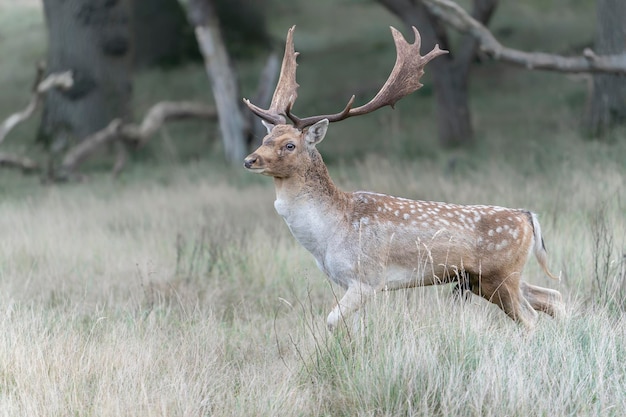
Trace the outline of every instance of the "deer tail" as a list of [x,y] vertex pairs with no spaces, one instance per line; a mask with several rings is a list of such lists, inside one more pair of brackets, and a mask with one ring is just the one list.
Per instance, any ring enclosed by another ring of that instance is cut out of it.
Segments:
[[560,281],[560,276],[556,276],[549,271],[547,264],[547,253],[541,231],[541,228],[536,214],[532,212],[528,212],[531,222],[533,228],[534,238],[534,245],[533,250],[537,260],[546,275],[555,280]]

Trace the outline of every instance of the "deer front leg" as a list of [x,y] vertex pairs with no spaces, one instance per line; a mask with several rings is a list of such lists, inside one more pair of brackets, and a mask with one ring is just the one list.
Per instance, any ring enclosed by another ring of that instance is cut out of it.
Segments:
[[360,308],[369,298],[375,294],[376,290],[368,284],[353,281],[342,298],[329,314],[327,320],[327,325],[330,331],[334,331],[339,323],[345,320],[346,316]]

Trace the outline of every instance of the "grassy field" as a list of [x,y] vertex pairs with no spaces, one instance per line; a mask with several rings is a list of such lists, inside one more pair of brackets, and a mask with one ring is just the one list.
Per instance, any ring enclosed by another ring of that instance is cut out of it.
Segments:
[[[163,155],[164,136],[158,136],[117,181],[93,168],[86,183],[46,186],[15,172],[0,171],[0,415],[11,416],[253,416],[401,416],[409,415],[474,416],[624,416],[626,405],[626,132],[618,130],[606,141],[584,139],[579,130],[587,86],[584,78],[529,72],[488,63],[476,68],[472,99],[478,144],[469,150],[440,151],[436,144],[429,85],[391,110],[332,126],[320,148],[337,183],[346,190],[365,189],[413,198],[531,208],[540,215],[552,270],[562,272],[561,283],[547,280],[532,259],[526,270],[527,281],[561,290],[567,302],[567,316],[557,322],[542,314],[534,334],[527,335],[493,306],[477,298],[465,303],[455,302],[448,287],[409,290],[380,295],[364,310],[362,333],[329,335],[324,319],[342,290],[329,284],[308,253],[297,244],[274,210],[272,182],[221,163],[218,145],[195,126],[173,126],[167,131],[178,152]],[[394,56],[386,26],[397,23],[372,3],[345,1],[325,23],[338,33],[314,31],[324,12],[308,3],[290,8],[271,27],[281,37],[287,24],[297,23],[301,58],[301,110],[329,105],[332,112],[360,82],[349,74],[386,76]],[[0,119],[27,99],[31,66],[45,49],[41,13],[27,2],[22,7],[0,3],[0,50],[16,59],[0,62]],[[546,37],[546,49],[561,51],[590,40],[587,21],[577,13],[505,3],[494,25],[497,30],[526,25],[507,37],[507,42],[529,47]],[[190,66],[171,72],[155,71],[139,75],[135,92],[139,113],[160,98],[210,98],[201,67]],[[1,147],[15,151],[36,151],[29,138],[37,127],[35,121],[19,128]],[[242,81],[251,85],[259,62],[243,68]],[[346,27],[337,27],[341,19],[355,13],[363,18]],[[207,156],[198,158],[188,142],[199,143]],[[558,35],[540,31],[539,18]],[[573,2],[572,9],[581,13],[587,2]],[[318,79],[338,81],[315,88]]]

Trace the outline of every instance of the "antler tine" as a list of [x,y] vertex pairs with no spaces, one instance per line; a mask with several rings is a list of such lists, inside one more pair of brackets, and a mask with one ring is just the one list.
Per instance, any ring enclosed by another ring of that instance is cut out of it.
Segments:
[[424,56],[420,56],[421,37],[417,29],[412,27],[415,37],[415,41],[412,45],[407,42],[399,31],[391,26],[391,31],[396,46],[397,56],[395,64],[387,80],[373,99],[364,105],[356,108],[351,108],[354,96],[342,112],[330,115],[313,116],[300,119],[289,113],[286,114],[300,130],[325,118],[332,122],[343,120],[349,117],[367,114],[387,105],[393,107],[398,100],[422,87],[420,80],[424,73],[423,69],[426,64],[437,56],[448,53],[448,51],[440,49],[438,44],[428,53]]
[[364,105],[352,110],[350,116],[354,116],[368,113],[387,105],[393,107],[398,100],[422,87],[420,80],[424,73],[424,66],[430,61],[436,57],[443,54],[447,54],[449,52],[440,49],[438,44],[428,53],[424,56],[420,56],[421,38],[418,30],[414,26],[412,27],[415,37],[415,41],[412,45],[407,42],[399,31],[392,27],[391,29],[397,51],[397,55],[396,62],[388,79],[375,97],[369,102]]
[[265,110],[251,103],[248,99],[244,99],[244,103],[257,115],[268,122],[274,125],[286,123],[285,115],[288,108],[297,100],[297,89],[299,86],[296,81],[296,70],[297,64],[296,59],[299,54],[295,52],[293,40],[293,35],[295,28],[295,24],[288,31],[283,59],[279,79],[273,95],[269,109]]
[[250,110],[258,116],[264,120],[272,124],[272,125],[283,124],[286,122],[285,118],[281,115],[276,113],[276,114],[269,110],[265,110],[251,103],[249,99],[245,98],[243,100]]
[[294,124],[295,128],[301,129],[310,126],[320,120],[327,119],[331,122],[342,120],[350,116],[349,114],[352,109],[353,104],[355,99],[355,94],[350,99],[347,104],[341,112],[334,114],[313,116],[305,118],[300,118],[295,115],[291,112],[291,104],[287,109],[286,115]]

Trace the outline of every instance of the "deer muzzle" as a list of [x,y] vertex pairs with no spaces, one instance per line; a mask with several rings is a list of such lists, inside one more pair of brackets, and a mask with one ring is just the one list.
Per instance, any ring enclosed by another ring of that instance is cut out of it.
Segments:
[[257,155],[253,153],[244,159],[244,166],[247,170],[251,171],[258,172],[262,169],[259,165],[260,161],[260,157]]

